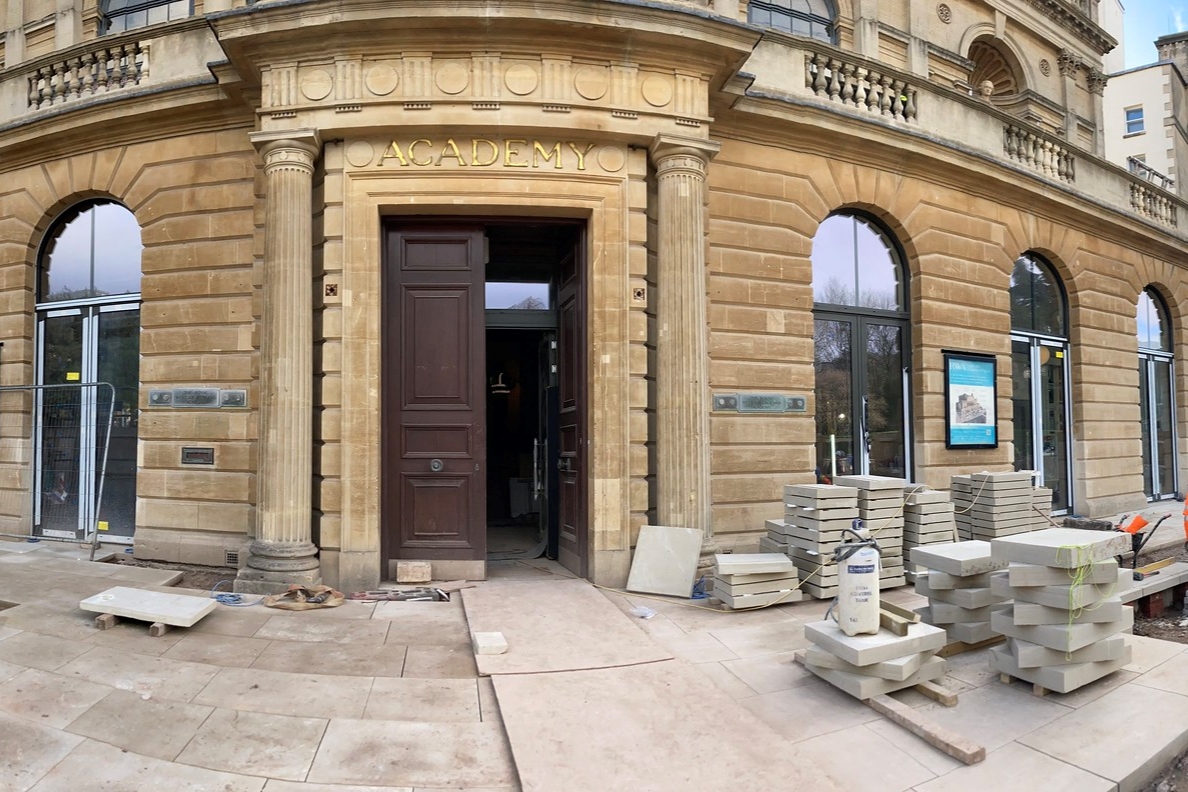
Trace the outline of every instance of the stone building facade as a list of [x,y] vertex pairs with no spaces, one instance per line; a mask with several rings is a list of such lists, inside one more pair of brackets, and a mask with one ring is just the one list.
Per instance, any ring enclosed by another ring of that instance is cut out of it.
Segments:
[[[1036,468],[1064,511],[1107,516],[1179,488],[1183,390],[1185,207],[1181,198],[1104,161],[1102,56],[1117,43],[1096,23],[1096,0],[900,2],[606,2],[373,4],[314,0],[115,4],[110,0],[6,0],[0,120],[0,385],[21,387],[0,393],[0,531],[15,535],[100,529],[131,542],[140,558],[240,566],[245,591],[318,578],[352,591],[389,577],[393,559],[432,559],[438,578],[484,574],[490,521],[536,514],[550,554],[596,583],[623,584],[639,525],[654,523],[702,528],[708,550],[754,533],[781,511],[781,487],[851,471],[892,474],[943,489],[956,472]],[[952,353],[993,364],[975,399],[989,412],[987,442],[963,444],[951,430]],[[94,512],[95,445],[108,449],[103,504]],[[117,378],[114,398],[88,383]]]

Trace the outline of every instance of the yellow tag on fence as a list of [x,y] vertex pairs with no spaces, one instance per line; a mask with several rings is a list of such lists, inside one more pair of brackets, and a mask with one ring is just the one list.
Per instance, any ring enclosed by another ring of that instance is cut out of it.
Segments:
[[109,531],[109,523],[106,521],[97,521],[97,527],[99,531]]
[[66,372],[66,381],[81,381],[80,372]]

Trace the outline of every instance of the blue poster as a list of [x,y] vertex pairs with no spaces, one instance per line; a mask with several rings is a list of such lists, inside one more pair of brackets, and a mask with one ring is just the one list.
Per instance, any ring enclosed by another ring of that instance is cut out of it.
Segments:
[[994,359],[983,359],[953,355],[946,357],[946,382],[948,418],[948,430],[947,445],[951,447],[976,446],[997,446],[995,363]]

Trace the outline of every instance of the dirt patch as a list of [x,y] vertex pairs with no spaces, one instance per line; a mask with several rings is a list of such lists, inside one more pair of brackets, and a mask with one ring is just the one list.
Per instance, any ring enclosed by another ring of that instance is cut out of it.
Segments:
[[234,568],[214,567],[149,561],[117,556],[112,562],[123,565],[166,570],[179,571],[183,573],[182,579],[177,583],[177,587],[210,591],[221,581],[229,581],[220,587],[220,591],[230,591],[238,570]]

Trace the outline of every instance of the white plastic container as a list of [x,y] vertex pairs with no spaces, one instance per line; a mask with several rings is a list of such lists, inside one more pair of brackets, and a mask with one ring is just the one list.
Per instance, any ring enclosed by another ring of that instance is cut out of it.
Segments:
[[836,611],[836,619],[840,628],[846,635],[875,634],[880,630],[880,617],[879,580],[881,561],[878,550],[870,545],[860,548],[849,557],[839,562],[839,590]]

